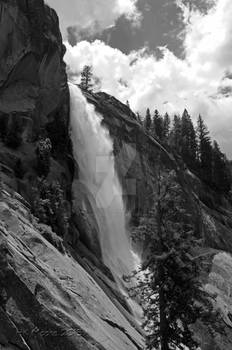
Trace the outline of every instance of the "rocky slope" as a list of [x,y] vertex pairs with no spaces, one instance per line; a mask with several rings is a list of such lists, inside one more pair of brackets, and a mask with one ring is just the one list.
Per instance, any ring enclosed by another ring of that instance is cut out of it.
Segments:
[[[2,196],[0,204],[1,280],[4,284],[4,294],[0,296],[5,298],[4,308],[0,308],[0,344],[3,349],[71,349],[95,349],[124,350],[140,349],[142,344],[142,337],[131,324],[129,313],[121,312],[120,308],[113,296],[106,292],[101,287],[103,276],[102,272],[95,266],[88,262],[85,269],[76,261],[74,251],[65,249],[61,252],[44,238],[51,234],[54,236],[52,242],[59,247],[59,239],[48,226],[39,224],[31,214],[27,204],[20,196],[15,193],[4,190]],[[90,275],[95,275],[94,279]]]
[[150,136],[146,134],[134,115],[128,108],[113,97],[103,93],[91,94],[86,92],[86,97],[90,103],[94,104],[96,109],[103,117],[103,123],[109,131],[114,141],[115,157],[118,171],[123,186],[125,202],[132,215],[131,226],[137,226],[140,217],[147,213],[151,207],[156,195],[157,162],[160,156],[163,171],[176,171],[178,181],[181,185],[186,197],[186,205],[191,213],[192,220],[195,225],[195,235],[202,239],[202,250],[198,253],[205,256],[208,268],[204,277],[204,282],[209,294],[215,298],[215,307],[223,317],[219,324],[221,329],[213,340],[201,323],[196,325],[196,333],[201,341],[202,350],[221,349],[228,349],[232,347],[231,284],[230,272],[232,267],[231,255],[232,251],[232,203],[230,197],[221,197],[215,191],[204,184],[188,170],[180,159],[173,156],[170,150],[166,149]]
[[[102,263],[95,225],[84,213],[73,213],[71,189],[74,177],[78,175],[78,165],[74,164],[69,136],[69,94],[63,57],[64,52],[56,13],[40,0],[1,0],[0,5],[0,161],[1,170],[0,193],[0,346],[4,349],[29,349],[33,350],[68,349],[89,349],[130,350],[143,348],[143,341],[140,328],[136,323],[124,298],[118,290],[109,271]],[[205,283],[210,293],[215,293],[217,306],[221,311],[225,333],[212,341],[201,326],[196,328],[204,350],[232,348],[231,326],[232,314],[231,304],[232,234],[232,205],[227,198],[218,198],[217,193],[207,188],[176,159],[155,140],[145,133],[129,108],[105,93],[91,94],[86,93],[87,98],[103,116],[103,123],[108,129],[114,141],[114,149],[117,168],[123,186],[125,203],[132,216],[131,225],[137,225],[140,217],[150,210],[156,191],[156,163],[159,156],[166,171],[175,170],[186,197],[186,203],[191,211],[196,234],[204,240],[201,254],[206,254],[209,264],[209,272],[205,277]],[[37,157],[36,152],[38,141],[49,137],[52,143],[51,162],[46,182],[58,181],[62,187],[69,228],[65,233],[53,232],[51,227],[40,223],[32,213],[33,205],[33,187],[38,185]],[[21,144],[16,147],[9,146],[7,140],[15,126]]]

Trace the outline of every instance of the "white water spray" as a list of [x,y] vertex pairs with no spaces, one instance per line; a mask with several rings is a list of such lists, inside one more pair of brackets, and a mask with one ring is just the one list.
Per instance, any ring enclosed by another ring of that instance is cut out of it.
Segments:
[[122,197],[122,190],[117,176],[115,172],[115,168],[113,152],[113,146],[108,132],[101,124],[102,119],[96,112],[93,106],[88,103],[77,86],[70,84],[71,106],[71,135],[73,146],[74,157],[79,166],[79,179],[74,185],[74,196],[78,199],[84,187],[84,193],[81,204],[84,209],[91,207],[91,212],[98,227],[101,248],[104,263],[110,268],[116,279],[128,274],[136,268],[136,264],[127,235],[126,228],[125,210]]

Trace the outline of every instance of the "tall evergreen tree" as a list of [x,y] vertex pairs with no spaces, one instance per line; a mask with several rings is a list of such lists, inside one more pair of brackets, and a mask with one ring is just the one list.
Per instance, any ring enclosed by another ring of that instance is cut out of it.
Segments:
[[144,127],[147,132],[150,132],[151,130],[151,125],[152,123],[150,110],[149,107],[146,111],[146,114],[144,122]]
[[181,137],[181,152],[184,162],[193,170],[196,166],[197,146],[196,135],[195,130],[190,116],[187,110],[185,109],[182,116],[181,122],[182,126]]
[[174,150],[176,152],[179,154],[181,153],[181,134],[182,130],[181,123],[181,119],[179,116],[175,115],[173,121],[173,125],[171,129],[170,136],[170,144],[171,146]]
[[167,112],[164,116],[163,121],[163,137],[164,141],[167,141],[169,139],[170,131],[170,127],[171,121],[168,113]]
[[163,177],[160,173],[157,180],[157,194],[154,207],[148,218],[144,218],[138,230],[148,244],[146,259],[140,273],[139,282],[136,292],[141,293],[142,304],[144,309],[145,319],[144,327],[147,332],[147,340],[146,344],[148,350],[159,349],[163,350],[180,349],[184,349],[184,346],[192,350],[196,350],[198,346],[191,329],[191,325],[200,319],[210,328],[210,324],[214,315],[212,305],[207,295],[201,287],[200,276],[202,257],[193,254],[194,248],[198,251],[198,242],[194,237],[193,230],[190,217],[186,210],[186,205],[181,189],[177,184],[172,174]]
[[83,90],[88,91],[92,91],[93,84],[92,83],[92,78],[93,74],[92,71],[92,67],[87,65],[85,65],[81,74],[81,81],[80,86]]
[[198,158],[200,166],[200,174],[199,174],[203,180],[210,184],[212,183],[212,148],[211,141],[207,127],[204,122],[200,114],[198,120],[197,124],[197,128],[198,150]]
[[152,129],[154,137],[159,138],[157,139],[161,141],[163,140],[164,130],[164,122],[162,116],[160,115],[158,110],[156,109],[154,113],[152,124]]

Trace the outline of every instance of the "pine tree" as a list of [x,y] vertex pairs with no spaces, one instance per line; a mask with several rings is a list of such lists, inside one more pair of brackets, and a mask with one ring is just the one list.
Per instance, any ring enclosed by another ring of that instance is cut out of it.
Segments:
[[152,129],[154,137],[158,138],[159,141],[163,141],[164,131],[164,122],[162,116],[160,115],[158,110],[156,109],[154,113],[152,125]]
[[192,170],[196,167],[197,151],[197,143],[195,130],[190,116],[187,110],[185,109],[182,116],[181,121],[181,129],[182,127],[181,136],[181,154],[184,161]]
[[88,91],[92,91],[93,84],[92,83],[92,78],[93,74],[92,71],[92,67],[87,65],[85,65],[81,74],[81,81],[80,86],[83,90]]
[[144,127],[147,132],[150,132],[151,129],[151,125],[152,123],[150,109],[148,108],[146,112],[146,114],[144,122]]
[[169,139],[170,131],[170,127],[171,121],[169,116],[167,112],[164,116],[163,123],[163,137],[164,141],[167,141]]
[[181,119],[179,116],[175,115],[174,117],[173,124],[170,134],[170,144],[173,149],[179,154],[181,153],[181,131],[182,133]]
[[189,214],[186,211],[186,204],[183,198],[181,189],[175,181],[172,173],[168,176],[163,176],[159,173],[157,181],[157,195],[155,205],[148,218],[144,219],[140,227],[140,233],[146,242],[149,242],[145,261],[142,268],[143,272],[140,276],[136,293],[140,293],[145,317],[144,327],[147,332],[147,340],[146,344],[148,350],[158,349],[165,350],[169,350],[177,348],[184,349],[185,346],[192,350],[196,350],[198,346],[190,327],[193,324],[199,319],[210,327],[210,323],[214,316],[212,305],[206,293],[202,288],[200,281],[201,263],[202,257],[193,255],[194,248],[198,250],[198,243],[194,236]]
[[209,184],[213,183],[212,182],[212,148],[211,141],[207,127],[204,122],[200,114],[199,116],[197,126],[198,149],[198,158],[200,166],[200,177]]

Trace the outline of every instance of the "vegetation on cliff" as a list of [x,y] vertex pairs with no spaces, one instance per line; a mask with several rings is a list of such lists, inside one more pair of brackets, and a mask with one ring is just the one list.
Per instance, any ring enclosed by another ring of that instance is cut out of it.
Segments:
[[212,337],[214,337],[214,330],[220,331],[218,324],[217,314],[213,309],[213,302],[202,285],[201,277],[204,270],[206,258],[204,254],[200,254],[202,247],[202,241],[195,237],[191,214],[186,208],[186,202],[181,188],[178,184],[174,171],[168,174],[161,170],[161,164],[159,164],[156,186],[157,190],[154,196],[154,205],[147,215],[141,218],[140,222],[133,235],[136,240],[143,241],[146,247],[146,255],[141,268],[137,273],[138,285],[132,290],[135,294],[140,296],[145,318],[143,326],[147,334],[146,343],[146,349],[151,350],[155,349],[168,350],[177,348],[182,349],[186,348],[193,350],[198,349],[199,344],[192,328],[195,323],[200,320],[207,328]]
[[62,237],[63,237],[67,234],[69,225],[69,219],[63,191],[59,182],[55,182],[49,183],[43,178],[38,178],[37,186],[33,188],[33,198],[34,196],[33,205],[33,211],[34,215],[38,217],[41,222],[51,226],[54,231]]
[[81,81],[80,85],[81,89],[85,90],[86,91],[92,91],[93,84],[92,81],[93,74],[92,71],[92,67],[87,65],[85,65],[81,73]]
[[199,116],[196,127],[194,127],[191,117],[186,109],[183,111],[182,117],[175,115],[173,119],[173,123],[171,123],[169,115],[166,113],[164,117],[159,114],[158,110],[155,111],[152,119],[151,117],[150,110],[148,109],[143,122],[145,130],[170,150],[171,152],[180,156],[189,169],[208,185],[223,194],[228,194],[231,188],[232,178],[230,164],[225,154],[222,153],[218,144],[216,141],[211,141],[208,129],[201,115]]

